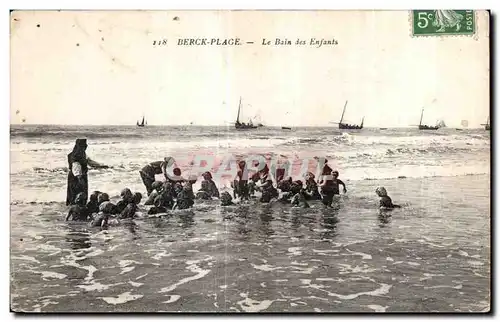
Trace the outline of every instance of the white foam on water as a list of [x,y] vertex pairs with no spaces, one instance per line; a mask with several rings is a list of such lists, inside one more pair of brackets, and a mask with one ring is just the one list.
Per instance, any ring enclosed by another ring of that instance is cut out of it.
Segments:
[[227,285],[220,285],[219,288],[224,289],[228,288],[227,287]]
[[288,251],[291,255],[298,256],[302,255],[302,252],[299,250],[303,248],[301,247],[291,247],[287,249],[289,250]]
[[[310,283],[310,280],[301,280],[302,283],[307,285],[306,287],[312,288],[326,293],[327,294],[332,297],[336,297],[345,300],[350,300],[358,297],[362,295],[376,296],[380,296],[388,293],[389,291],[392,287],[393,286],[388,284],[382,283],[381,282],[380,287],[372,291],[362,292],[345,295],[335,293],[322,289],[324,287],[323,285],[319,285],[311,284]],[[308,284],[304,281],[309,281]]]
[[361,267],[356,265],[355,267],[352,266],[348,264],[336,264],[341,267],[341,269],[339,273],[340,274],[360,273],[370,273],[375,271],[378,269],[372,268],[368,268],[370,267],[366,264],[365,264]]
[[40,263],[41,262],[36,259],[36,258],[29,256],[25,255],[22,255],[18,256],[12,256],[11,259],[15,259],[24,260],[36,263]]
[[111,247],[107,250],[112,251],[121,246],[121,244],[119,244],[111,246]]
[[248,298],[245,294],[245,299],[238,302],[237,303],[241,308],[243,311],[248,312],[259,312],[267,309],[275,300],[267,300],[259,301]]
[[387,257],[386,260],[389,261],[393,262],[395,260],[393,258],[389,257]]
[[278,279],[274,280],[271,281],[275,282],[287,282],[290,280],[286,279]]
[[312,309],[316,312],[322,312],[321,309],[317,308]]
[[179,286],[194,280],[200,279],[207,275],[211,270],[206,270],[201,268],[196,265],[197,264],[204,261],[208,261],[212,259],[214,257],[210,256],[207,256],[207,257],[203,259],[186,261],[186,264],[188,264],[187,269],[194,273],[196,273],[196,275],[188,277],[182,279],[178,282],[170,286],[161,289],[158,293],[164,293],[169,292],[175,289]]
[[[367,254],[359,252],[355,252],[350,250],[346,248],[347,251],[353,255],[358,255],[362,256],[362,259],[372,259],[372,256],[369,254]],[[347,255],[345,254],[340,254],[343,255]]]
[[305,268],[301,267],[293,267],[294,271],[291,272],[295,273],[306,274],[311,274],[316,267],[314,266],[312,267]]
[[142,275],[138,277],[137,276],[135,280],[139,280],[139,279],[143,278],[149,274],[147,273]]
[[40,244],[42,245],[37,245],[37,249],[42,251],[44,252],[48,252],[51,253],[46,256],[53,256],[62,252],[62,249],[49,244]]
[[199,253],[201,251],[197,250],[187,250],[187,252],[195,253]]
[[441,276],[446,276],[443,274],[435,274],[427,273],[423,273],[424,276],[428,277]]
[[93,274],[98,270],[92,265],[84,266],[77,263],[76,261],[78,261],[87,258],[85,257],[78,257],[74,254],[72,253],[67,256],[60,259],[61,263],[62,263],[67,266],[70,266],[86,270],[88,271],[88,273],[84,280],[89,281],[93,279]]
[[30,237],[36,240],[39,240],[45,238],[42,236],[40,236],[35,233],[31,231],[26,231],[25,234]]
[[311,250],[315,253],[321,254],[319,255],[324,255],[328,253],[337,253],[340,251],[338,250],[319,250],[313,249]]
[[284,267],[278,266],[280,267],[273,267],[272,265],[266,264],[260,265],[256,265],[252,263],[251,262],[252,267],[253,267],[258,270],[267,271],[273,271],[278,269],[282,269]]
[[103,297],[99,298],[110,304],[114,305],[121,304],[139,299],[143,297],[144,296],[140,294],[136,294],[134,295],[130,293],[132,292],[127,292],[120,294],[116,297]]
[[130,265],[133,264],[141,264],[143,263],[132,260],[120,260],[119,262],[119,266],[121,267],[125,267]]
[[329,281],[344,282],[345,280],[341,278],[316,278],[317,281]]
[[386,308],[387,310],[388,306],[383,306],[373,304],[366,306],[376,312],[386,312]]
[[265,282],[261,282],[263,283],[260,283],[260,285],[262,288],[266,288],[267,287]]
[[480,261],[468,261],[466,262],[473,266],[480,266],[484,265],[484,263]]
[[408,262],[406,263],[412,266],[420,266],[420,264],[415,262]]
[[129,266],[122,268],[121,272],[119,274],[121,275],[129,272],[135,269],[135,266]]
[[41,300],[41,304],[37,304],[32,306],[34,308],[34,312],[41,312],[43,308],[45,308],[47,306],[52,304],[53,305],[59,304],[59,302],[55,302],[48,300],[50,299],[46,299],[42,301]]
[[40,274],[43,276],[41,276],[43,280],[47,280],[48,278],[59,279],[63,279],[67,277],[67,275],[55,272],[45,271],[39,271],[29,270],[34,273]]
[[135,287],[138,287],[144,284],[145,283],[141,283],[130,281],[128,281],[129,284]]
[[91,283],[87,284],[77,285],[76,287],[83,289],[86,291],[96,291],[100,292],[108,289],[113,286],[124,284],[124,283],[119,282],[121,283],[107,284],[102,284],[98,282],[92,281]]
[[424,286],[424,289],[431,289],[444,288],[461,289],[462,289],[463,285],[461,284],[459,284],[454,286],[446,285],[429,286]]
[[291,262],[291,265],[300,266],[307,266],[310,264],[306,263],[302,263],[294,261],[295,262]]
[[165,295],[170,297],[167,301],[163,301],[162,303],[169,304],[169,303],[173,303],[179,300],[182,297],[179,295]]
[[473,273],[475,276],[484,277],[482,278],[486,278],[489,276],[485,276],[478,273],[474,270],[473,269]]

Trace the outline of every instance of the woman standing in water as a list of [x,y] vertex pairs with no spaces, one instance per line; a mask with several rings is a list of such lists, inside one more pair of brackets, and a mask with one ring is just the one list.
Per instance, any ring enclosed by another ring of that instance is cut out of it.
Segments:
[[108,166],[99,164],[87,157],[86,153],[87,143],[87,139],[76,139],[75,145],[72,152],[68,156],[68,169],[67,194],[66,205],[70,205],[75,204],[76,196],[80,193],[84,193],[85,204],[88,197],[88,178],[87,174],[89,166],[95,168],[108,168]]

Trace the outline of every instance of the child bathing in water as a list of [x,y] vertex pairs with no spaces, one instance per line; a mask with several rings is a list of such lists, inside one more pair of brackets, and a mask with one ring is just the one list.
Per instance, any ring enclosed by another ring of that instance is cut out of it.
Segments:
[[378,196],[380,197],[380,201],[379,205],[380,209],[386,209],[401,208],[401,206],[400,205],[396,205],[392,203],[392,199],[387,195],[387,192],[385,188],[383,187],[378,187],[375,191]]
[[219,198],[219,192],[217,187],[215,183],[212,178],[212,176],[210,172],[206,172],[202,174],[203,179],[204,179],[201,184],[201,188],[197,193],[196,197],[199,199],[203,199],[208,200],[212,199],[212,197]]
[[115,205],[108,201],[104,201],[99,207],[99,212],[90,223],[91,228],[92,227],[101,227],[106,228],[108,225],[109,218],[112,214]]
[[232,201],[233,198],[232,197],[227,191],[223,191],[220,198],[221,202],[221,206],[227,206],[234,205],[234,203]]
[[75,199],[75,204],[70,207],[68,214],[66,217],[66,221],[70,220],[70,219],[74,221],[87,221],[90,214],[85,204],[86,200],[86,198],[85,193],[82,192],[78,194],[77,195]]
[[138,192],[136,192],[132,197],[128,204],[125,208],[121,213],[119,217],[120,219],[124,219],[129,218],[131,219],[135,217],[135,215],[138,210],[138,206],[142,198],[142,194]]
[[99,203],[98,198],[101,193],[100,191],[94,191],[90,196],[89,201],[86,206],[89,214],[97,213],[99,209]]
[[306,199],[306,191],[305,189],[301,189],[300,192],[294,195],[291,202],[292,206],[293,207],[310,208],[310,207]]

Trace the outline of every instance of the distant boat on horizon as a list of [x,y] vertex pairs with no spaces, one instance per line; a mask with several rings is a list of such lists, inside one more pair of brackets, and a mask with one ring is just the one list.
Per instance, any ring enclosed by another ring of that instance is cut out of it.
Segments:
[[345,123],[343,123],[344,113],[345,115],[346,107],[348,102],[347,99],[342,113],[341,118],[338,124],[339,129],[363,129],[364,120],[364,116],[363,116],[361,124],[359,126]]
[[291,127],[287,127],[283,126],[280,128],[286,130],[291,130]]
[[238,109],[237,118],[235,124],[235,128],[238,130],[255,129],[258,127],[254,125],[251,119],[250,119],[248,123],[240,122],[241,103],[242,98],[240,97]]
[[419,125],[419,130],[438,130],[440,126],[439,125],[433,126],[423,125],[422,122],[423,118],[424,108],[422,108],[421,117]]
[[137,122],[137,126],[140,127],[145,127],[146,124],[147,126],[147,122],[145,120],[144,114],[141,122],[140,124],[138,120]]
[[480,124],[485,126],[485,130],[490,131],[490,117],[488,117],[487,122],[486,124]]

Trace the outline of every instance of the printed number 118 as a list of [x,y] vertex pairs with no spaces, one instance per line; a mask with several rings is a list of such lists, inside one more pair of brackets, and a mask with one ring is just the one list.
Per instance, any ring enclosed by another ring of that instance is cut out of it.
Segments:
[[161,40],[154,40],[153,42],[153,46],[162,46],[167,45],[167,40],[165,39]]

